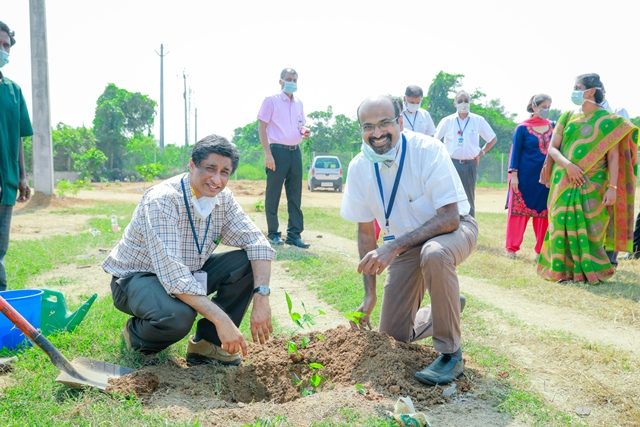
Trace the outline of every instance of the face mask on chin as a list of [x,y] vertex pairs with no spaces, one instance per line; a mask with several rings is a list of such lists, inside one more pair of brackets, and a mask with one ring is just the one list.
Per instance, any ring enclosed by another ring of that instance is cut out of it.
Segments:
[[379,163],[389,161],[393,161],[397,154],[398,148],[398,144],[385,153],[381,154],[377,153],[370,145],[363,140],[361,150],[365,158],[373,163]]
[[217,196],[211,197],[203,196],[198,199],[193,198],[193,202],[196,213],[203,219],[206,219],[213,210],[217,203]]

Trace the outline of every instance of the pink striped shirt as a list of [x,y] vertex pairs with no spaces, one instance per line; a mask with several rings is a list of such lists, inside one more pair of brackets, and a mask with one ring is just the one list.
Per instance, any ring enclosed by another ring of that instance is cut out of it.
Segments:
[[302,101],[295,97],[291,99],[282,91],[279,94],[267,97],[263,102],[257,117],[260,121],[267,123],[267,136],[270,144],[274,143],[286,145],[298,145],[302,139],[301,129],[305,123],[305,118]]

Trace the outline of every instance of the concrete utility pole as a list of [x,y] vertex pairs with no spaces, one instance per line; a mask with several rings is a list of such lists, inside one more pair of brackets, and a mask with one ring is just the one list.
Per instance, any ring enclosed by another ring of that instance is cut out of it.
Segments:
[[50,117],[47,41],[45,0],[29,0],[30,25],[32,81],[33,125],[33,170],[35,191],[48,195],[52,195],[54,190],[53,162]]
[[164,52],[163,44],[161,44],[159,56],[160,56],[160,109],[159,113],[160,117],[160,134],[159,139],[160,150],[163,151],[164,149],[164,75],[163,68],[164,56],[167,56]]
[[185,146],[189,146],[188,127],[188,99],[187,95],[186,74],[184,70],[183,71],[183,78],[184,90],[183,94],[184,100],[184,118],[185,122],[184,126],[185,132]]
[[196,144],[198,141],[198,111],[197,107],[195,107],[194,126],[194,137]]

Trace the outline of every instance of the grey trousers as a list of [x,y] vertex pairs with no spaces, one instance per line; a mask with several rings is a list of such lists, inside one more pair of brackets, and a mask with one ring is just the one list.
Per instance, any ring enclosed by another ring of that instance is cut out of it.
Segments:
[[[381,311],[380,330],[403,342],[410,342],[433,336],[434,349],[442,353],[453,353],[459,349],[461,340],[459,284],[455,268],[471,254],[477,243],[478,227],[476,222],[471,216],[467,215],[461,218],[460,226],[456,231],[434,237],[423,244],[400,255],[390,264],[385,285]],[[425,292],[429,292],[432,306],[420,308]]]
[[[121,311],[132,316],[127,325],[133,349],[148,354],[159,352],[185,337],[191,331],[197,312],[179,299],[169,296],[154,273],[137,273],[125,278],[113,277],[111,285],[114,306]],[[213,255],[206,261],[202,269],[208,273],[207,295],[215,294],[211,300],[227,313],[236,326],[239,326],[251,300],[253,292],[253,277],[251,265],[244,250],[237,250]],[[204,339],[216,345],[221,344],[214,324],[202,317],[198,322],[196,330],[196,340]]]
[[0,205],[0,291],[6,290],[7,286],[6,272],[5,268],[4,259],[8,249],[12,212],[13,206],[9,205]]
[[477,162],[474,160],[461,160],[452,159],[455,167],[462,182],[470,207],[470,215],[475,217],[475,192],[477,177]]
[[301,208],[302,182],[302,168],[301,151],[298,145],[293,150],[278,144],[271,144],[271,150],[276,166],[276,171],[266,170],[267,176],[265,199],[265,209],[269,238],[280,236],[278,216],[278,209],[282,191],[283,183],[287,199],[288,219],[287,237],[295,239],[300,237],[303,230],[303,214]]

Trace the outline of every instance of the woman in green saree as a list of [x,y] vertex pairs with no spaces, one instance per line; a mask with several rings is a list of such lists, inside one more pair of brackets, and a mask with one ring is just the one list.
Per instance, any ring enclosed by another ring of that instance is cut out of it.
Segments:
[[537,273],[545,279],[557,281],[575,281],[597,283],[611,277],[615,271],[608,258],[605,249],[630,251],[632,246],[633,228],[633,215],[637,158],[638,128],[624,118],[608,112],[600,106],[604,99],[604,88],[597,74],[586,74],[577,77],[571,100],[582,108],[575,112],[566,112],[560,116],[547,154],[554,163],[549,182],[545,182],[544,169],[540,181],[550,186],[548,205],[549,226],[538,261]]

